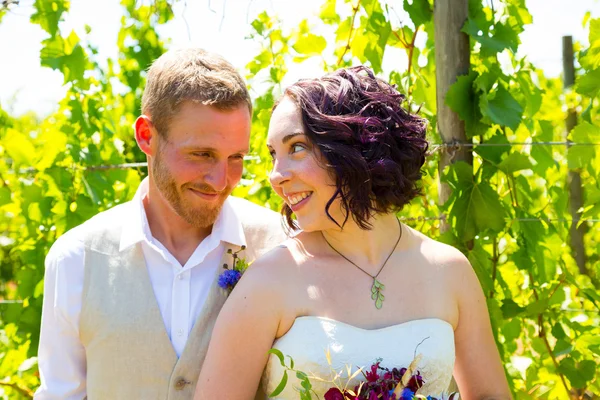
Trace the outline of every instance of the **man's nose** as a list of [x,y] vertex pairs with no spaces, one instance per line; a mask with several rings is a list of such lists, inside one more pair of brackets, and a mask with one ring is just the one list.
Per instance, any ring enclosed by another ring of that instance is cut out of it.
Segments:
[[214,190],[219,192],[224,191],[227,186],[227,181],[228,165],[226,161],[220,161],[213,164],[211,169],[209,173],[205,178],[205,182],[213,187]]

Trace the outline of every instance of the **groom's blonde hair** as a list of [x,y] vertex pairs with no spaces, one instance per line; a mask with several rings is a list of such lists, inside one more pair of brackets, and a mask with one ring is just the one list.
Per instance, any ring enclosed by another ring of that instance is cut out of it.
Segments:
[[184,102],[189,101],[200,104],[212,106],[220,110],[228,111],[246,105],[252,113],[252,103],[244,81],[234,67],[220,55],[197,48],[189,48],[169,51],[165,53],[156,60],[148,70],[147,81],[142,98],[142,114],[149,115],[160,135],[167,136],[169,123]]

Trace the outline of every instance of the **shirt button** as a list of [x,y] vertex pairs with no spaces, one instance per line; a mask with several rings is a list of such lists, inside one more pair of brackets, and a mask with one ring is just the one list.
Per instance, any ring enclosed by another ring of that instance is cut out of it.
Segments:
[[181,329],[177,331],[177,335],[181,337],[182,335],[183,337],[183,333],[184,333],[182,329]]
[[176,390],[180,391],[184,389],[187,383],[192,383],[187,381],[182,377],[181,377],[179,378],[178,378],[174,385]]
[[181,274],[180,274],[177,276],[179,280],[182,280],[183,279],[183,275]]

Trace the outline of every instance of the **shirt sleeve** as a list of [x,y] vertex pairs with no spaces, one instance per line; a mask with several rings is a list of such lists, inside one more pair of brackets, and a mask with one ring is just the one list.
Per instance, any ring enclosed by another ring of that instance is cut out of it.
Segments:
[[84,399],[86,395],[86,354],[79,337],[79,318],[81,310],[84,272],[84,244],[72,236],[74,232],[68,232],[56,241],[50,250],[45,261],[44,295],[38,356],[38,362],[41,381],[41,385],[34,395],[35,400],[51,400],[58,399],[67,400]]

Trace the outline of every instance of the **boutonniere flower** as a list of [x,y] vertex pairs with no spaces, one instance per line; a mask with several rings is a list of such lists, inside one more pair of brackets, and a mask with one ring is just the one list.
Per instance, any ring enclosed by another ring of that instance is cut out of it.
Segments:
[[239,255],[240,252],[246,249],[246,245],[242,245],[240,250],[235,252],[231,249],[227,249],[227,253],[232,255],[231,269],[228,263],[223,264],[224,271],[219,275],[218,281],[218,285],[222,288],[228,290],[230,293],[237,283],[248,266],[249,265],[244,258]]

